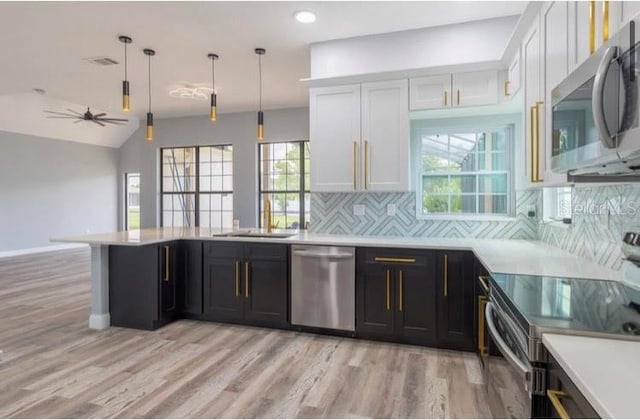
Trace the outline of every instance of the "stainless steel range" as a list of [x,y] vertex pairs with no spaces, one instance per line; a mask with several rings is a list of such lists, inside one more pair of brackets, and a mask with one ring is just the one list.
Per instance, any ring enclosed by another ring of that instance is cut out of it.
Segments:
[[484,356],[490,406],[495,417],[535,417],[544,413],[546,385],[546,356],[542,342],[542,333],[555,333],[635,340],[640,340],[640,294],[625,283],[611,281],[505,274],[492,274],[489,284],[489,301],[485,310],[486,323],[489,331],[489,346],[498,349],[502,357]]

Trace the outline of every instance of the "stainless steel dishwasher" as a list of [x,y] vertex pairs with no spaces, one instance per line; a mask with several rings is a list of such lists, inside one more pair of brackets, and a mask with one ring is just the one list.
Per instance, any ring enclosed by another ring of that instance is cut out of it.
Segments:
[[349,247],[317,246],[307,246],[293,245],[292,249],[291,284],[291,324],[296,325],[350,331],[355,331],[355,248]]

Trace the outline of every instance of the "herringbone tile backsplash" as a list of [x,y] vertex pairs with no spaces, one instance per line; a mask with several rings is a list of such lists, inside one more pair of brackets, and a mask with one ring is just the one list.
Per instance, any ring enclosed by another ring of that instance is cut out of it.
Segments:
[[621,240],[625,232],[629,230],[640,231],[640,184],[624,184],[595,187],[574,187],[572,194],[572,224],[568,226],[561,226],[545,223],[540,225],[539,236],[542,241],[597,262],[601,265],[617,270],[622,267]]
[[[518,192],[516,198],[516,219],[505,221],[422,220],[416,218],[416,198],[414,193],[311,193],[311,231],[321,233],[390,236],[430,237],[503,238],[520,239],[538,239],[538,219],[527,217],[526,212],[529,204],[538,204],[539,191]],[[353,216],[353,207],[357,204],[365,205],[365,216]],[[397,209],[395,216],[387,216],[387,204],[395,204]]]

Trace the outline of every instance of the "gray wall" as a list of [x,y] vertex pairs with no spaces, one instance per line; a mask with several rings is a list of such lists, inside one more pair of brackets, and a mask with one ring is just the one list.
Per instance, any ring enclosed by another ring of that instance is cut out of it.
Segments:
[[[256,137],[257,123],[257,112],[219,114],[217,122],[213,123],[205,116],[159,119],[154,122],[154,142],[145,141],[145,127],[142,121],[140,127],[120,149],[119,188],[118,226],[123,229],[123,189],[125,173],[141,173],[141,227],[146,228],[159,226],[159,149],[164,147],[204,145],[232,144],[234,153],[234,218],[239,219],[241,226],[252,227],[257,225],[257,141]],[[265,111],[265,142],[304,140],[309,139],[309,123],[308,108],[288,109]]]
[[117,149],[64,141],[0,131],[0,251],[39,247],[50,245],[49,238],[80,234],[114,231],[117,226]]

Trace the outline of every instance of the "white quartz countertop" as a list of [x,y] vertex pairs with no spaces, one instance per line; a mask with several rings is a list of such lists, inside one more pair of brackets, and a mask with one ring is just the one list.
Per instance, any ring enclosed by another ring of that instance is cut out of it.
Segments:
[[553,334],[543,334],[543,343],[577,387],[602,418],[640,418],[640,405],[637,400],[640,387],[640,342]]
[[202,228],[154,228],[146,229],[51,239],[55,242],[86,243],[94,246],[105,245],[116,245],[139,246],[183,239],[277,243],[309,245],[360,246],[428,249],[445,250],[472,250],[487,269],[494,273],[504,273],[566,277],[577,277],[610,280],[621,280],[621,272],[608,269],[591,261],[538,241],[524,240],[494,239],[377,237],[368,236],[319,234],[302,231],[277,231],[292,233],[291,237],[283,238],[230,237],[216,236],[230,232],[218,229]]

